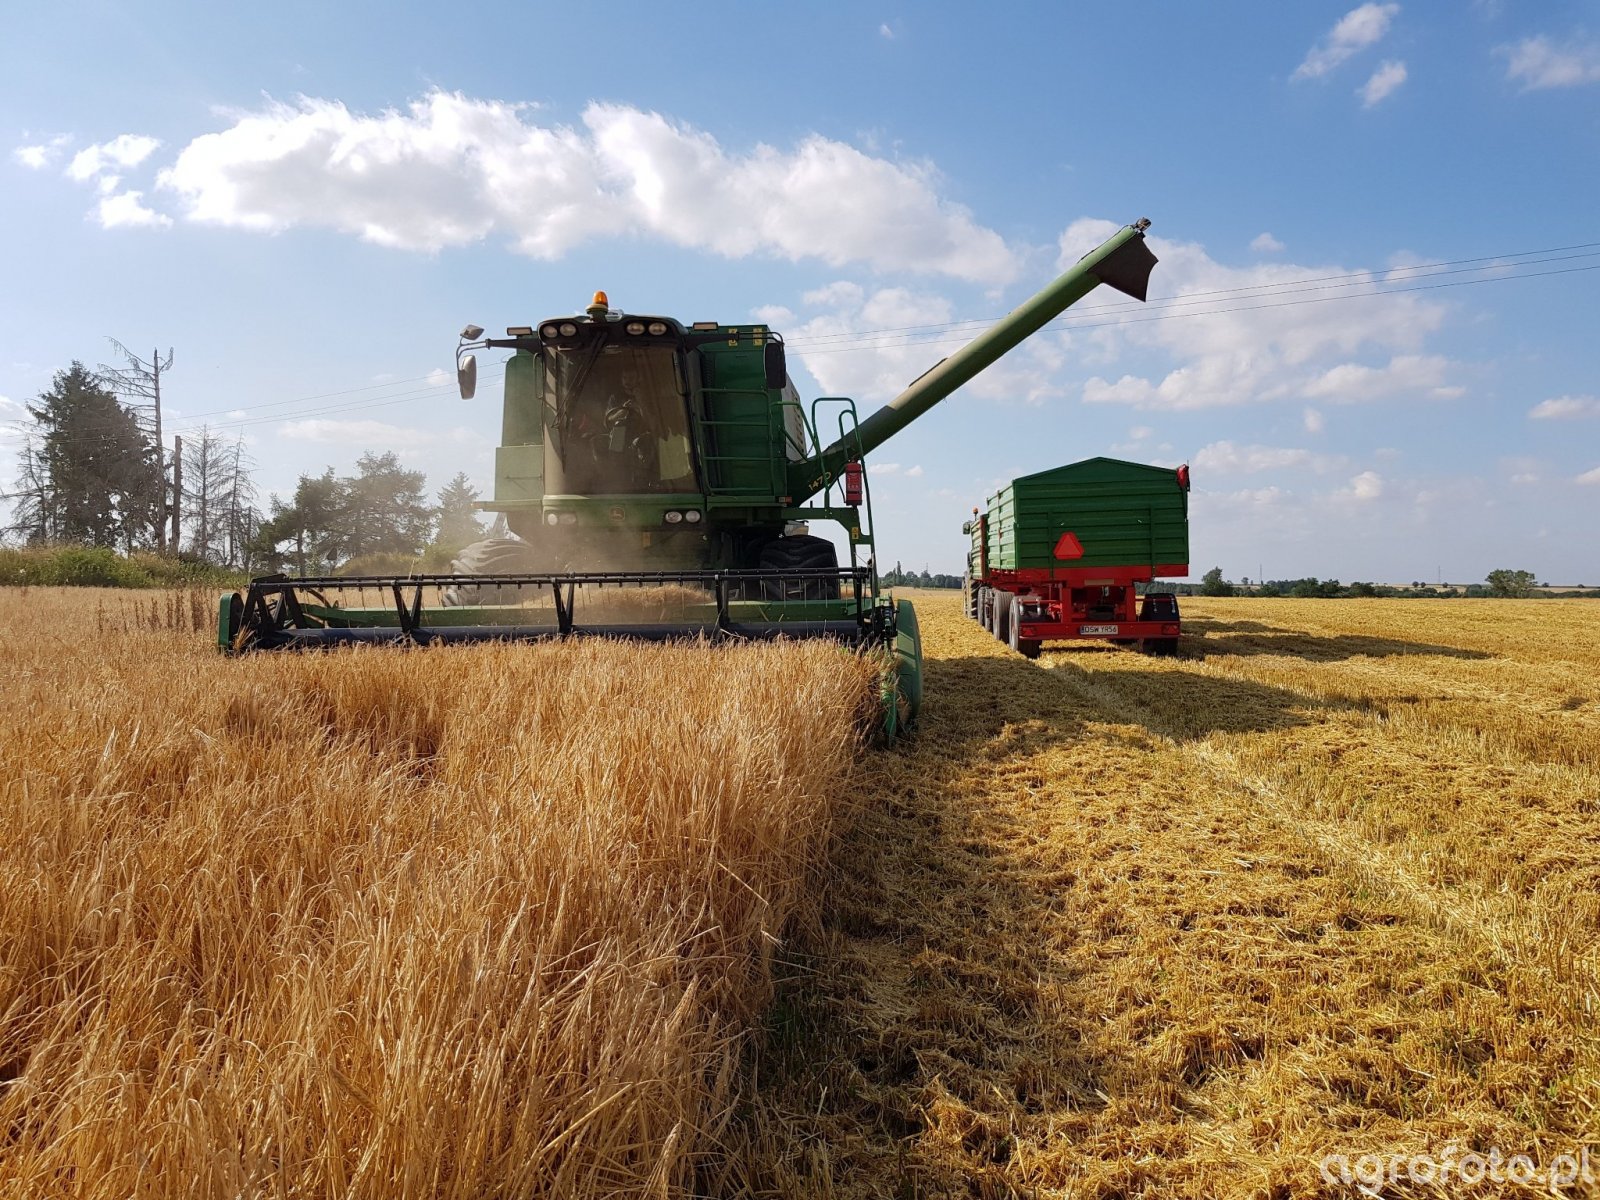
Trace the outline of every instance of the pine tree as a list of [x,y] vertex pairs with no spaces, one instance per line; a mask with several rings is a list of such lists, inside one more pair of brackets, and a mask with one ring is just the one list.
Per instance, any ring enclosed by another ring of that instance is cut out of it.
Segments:
[[379,455],[368,452],[359,458],[357,476],[344,480],[345,508],[343,515],[344,550],[347,557],[372,554],[419,556],[428,542],[434,526],[435,509],[425,501],[425,473],[401,468],[397,455],[391,452]]
[[271,571],[290,567],[299,575],[331,571],[343,556],[345,513],[345,488],[330,466],[321,476],[300,476],[293,497],[286,503],[273,494],[270,499],[271,515],[259,528],[250,550],[252,560]]
[[440,548],[453,553],[484,537],[484,530],[474,506],[479,499],[479,494],[464,472],[459,472],[438,494],[438,528],[434,543]]
[[85,544],[130,550],[151,540],[163,506],[163,486],[154,442],[142,429],[134,413],[124,408],[81,362],[74,362],[69,369],[55,373],[52,388],[26,407],[35,424],[36,443],[31,441],[25,454],[19,488],[25,495],[22,517],[30,541]]

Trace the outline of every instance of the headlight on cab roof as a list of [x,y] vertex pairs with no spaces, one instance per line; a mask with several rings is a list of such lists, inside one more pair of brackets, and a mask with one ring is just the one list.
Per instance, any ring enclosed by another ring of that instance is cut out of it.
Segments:
[[630,335],[636,336],[645,333],[645,323],[638,321],[630,321],[625,326],[625,331]]
[[660,336],[667,333],[668,327],[665,322],[659,321],[654,321],[649,324],[647,328],[648,333],[653,336]]

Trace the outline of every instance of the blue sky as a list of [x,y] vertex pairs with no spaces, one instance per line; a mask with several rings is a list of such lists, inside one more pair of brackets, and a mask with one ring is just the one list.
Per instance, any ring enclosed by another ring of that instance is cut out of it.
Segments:
[[168,427],[246,436],[263,490],[290,491],[296,475],[393,448],[438,486],[460,469],[488,488],[500,412],[492,384],[464,403],[448,377],[456,331],[469,320],[493,329],[579,309],[601,287],[618,307],[694,319],[767,319],[786,334],[803,395],[848,394],[871,410],[961,341],[941,326],[1003,314],[1119,224],[1148,215],[1159,265],[1143,312],[1101,293],[876,453],[873,479],[882,559],[959,571],[962,517],[1003,479],[1100,454],[1193,467],[1193,566],[1239,576],[1476,580],[1497,566],[1525,568],[1553,581],[1600,584],[1600,13],[1592,3],[1343,3],[1116,6],[926,4],[700,4],[622,20],[615,5],[281,5],[241,8],[63,3],[7,12],[0,78],[0,477],[12,478],[21,409],[69,361],[111,362],[107,337],[177,353],[166,387]]

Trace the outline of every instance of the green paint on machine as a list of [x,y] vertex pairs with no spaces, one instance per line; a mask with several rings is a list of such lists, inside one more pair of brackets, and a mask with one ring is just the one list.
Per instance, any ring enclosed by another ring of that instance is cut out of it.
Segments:
[[[1180,484],[1178,470],[1099,457],[1017,478],[989,498],[984,532],[987,537],[987,565],[990,570],[1054,570],[1062,568],[1126,567],[1189,563],[1188,490]],[[1079,553],[1067,555],[1057,553],[1075,544]]]

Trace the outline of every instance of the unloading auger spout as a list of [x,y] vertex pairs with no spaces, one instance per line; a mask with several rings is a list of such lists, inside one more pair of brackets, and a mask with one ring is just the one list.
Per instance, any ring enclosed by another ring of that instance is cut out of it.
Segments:
[[1125,227],[967,345],[936,364],[846,436],[841,437],[817,455],[789,468],[795,497],[810,497],[847,463],[871,452],[1043,327],[1101,283],[1142,302],[1146,300],[1149,275],[1158,261],[1145,243],[1144,233],[1151,221],[1141,219]]

